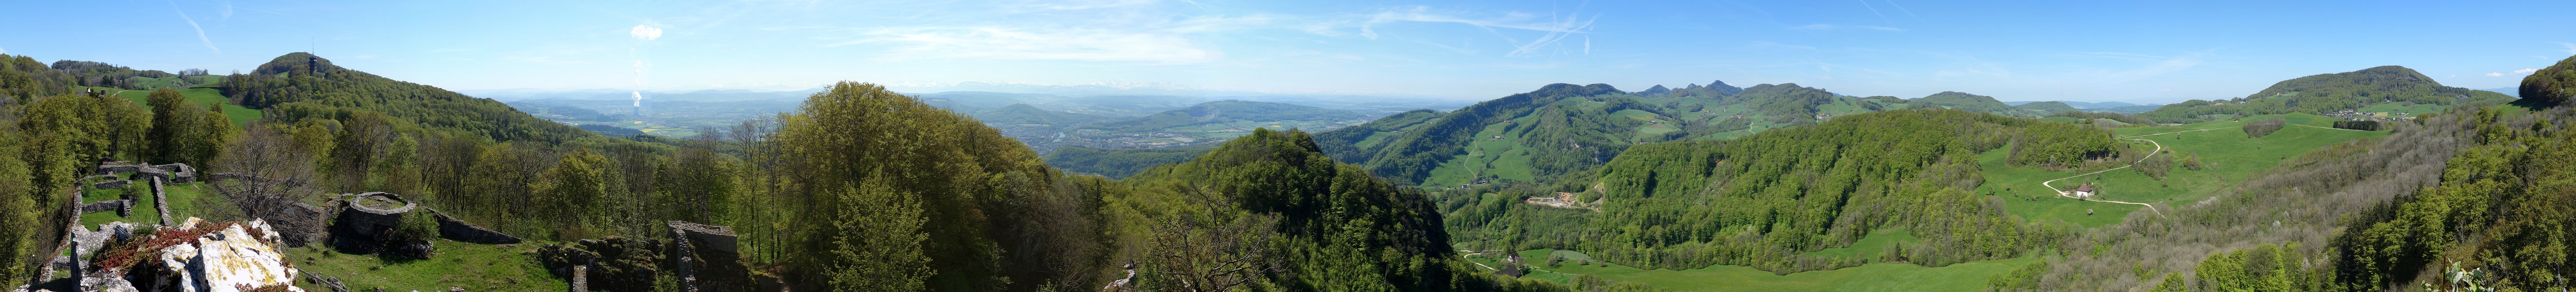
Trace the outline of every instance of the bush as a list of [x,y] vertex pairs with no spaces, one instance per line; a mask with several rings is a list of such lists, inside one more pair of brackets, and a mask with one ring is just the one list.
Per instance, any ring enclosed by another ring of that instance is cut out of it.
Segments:
[[2334,128],[2341,129],[2360,130],[2367,131],[2376,131],[2381,129],[2380,123],[2376,121],[2337,121],[2333,125]]
[[2286,121],[2279,118],[2268,118],[2266,119],[2259,119],[2248,123],[2241,128],[2250,138],[2257,138],[2267,136],[2277,131],[2286,126]]

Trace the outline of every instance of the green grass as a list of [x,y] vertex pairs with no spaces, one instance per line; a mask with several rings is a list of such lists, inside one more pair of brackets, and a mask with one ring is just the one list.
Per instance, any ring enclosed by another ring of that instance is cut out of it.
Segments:
[[1874,259],[1889,246],[1922,241],[1903,229],[1882,229],[1874,231],[1846,247],[1830,248],[1804,254],[1800,256],[1824,258],[1849,258]]
[[[1621,265],[1579,265],[1573,260],[1551,268],[1543,262],[1551,250],[1532,250],[1520,252],[1525,260],[1537,268],[1526,277],[1564,282],[1578,275],[1591,275],[1615,281],[1642,283],[1654,287],[1679,291],[1982,291],[1987,277],[2003,273],[2038,260],[2031,257],[1970,262],[1938,267],[1926,267],[1902,263],[1880,263],[1833,270],[1804,272],[1781,275],[1748,267],[1720,265],[1697,269],[1673,270],[1665,269],[1647,270]],[[1487,256],[1469,258],[1484,265],[1495,265],[1500,258]]]
[[[387,261],[372,255],[357,255],[332,252],[318,246],[285,249],[290,261],[305,271],[323,276],[338,277],[352,290],[373,291],[373,287],[383,287],[388,291],[447,291],[451,286],[471,291],[554,291],[569,288],[568,281],[548,274],[530,252],[540,245],[525,243],[503,248],[499,245],[486,245],[437,240],[434,244],[438,254],[426,260]],[[299,280],[296,285],[308,291],[331,291],[325,287]]]
[[[219,90],[207,88],[178,89],[188,101],[202,106],[208,104],[222,104],[224,114],[234,122],[237,126],[246,124],[250,120],[261,117],[261,111],[245,108],[237,105],[229,104],[229,99],[223,96]],[[115,92],[117,96],[148,106],[148,96],[151,91],[143,90],[129,90],[101,87],[92,87],[91,89]]]
[[[2162,180],[2154,179],[2132,169],[2122,169],[2056,182],[2058,187],[2067,189],[2088,181],[2105,190],[2099,198],[2144,203],[2164,203],[2170,206],[2189,204],[2251,178],[2287,159],[2318,148],[2348,141],[2385,136],[2388,132],[2356,131],[2290,126],[2264,138],[2249,138],[2238,128],[2243,122],[2223,120],[2177,126],[2120,128],[2114,130],[2120,137],[2198,129],[2217,129],[2213,130],[2136,137],[2162,143],[2169,152],[2156,155],[2197,155],[2207,168],[2197,171],[2176,167]],[[1981,169],[1986,180],[1978,192],[2004,197],[2009,213],[2034,221],[2058,220],[2089,227],[2096,227],[2119,222],[2125,214],[2145,209],[2136,205],[2081,201],[2057,196],[2040,182],[2127,164],[2135,157],[2080,171],[2056,171],[2030,167],[2015,167],[2004,164],[2009,148],[1981,154]],[[2294,124],[2329,126],[2334,119],[2315,115],[2291,114],[2255,117],[2281,117]],[[2125,144],[2143,151],[2153,149],[2148,143],[2123,140]]]
[[[172,220],[175,223],[190,217],[203,217],[204,212],[200,210],[197,205],[200,198],[212,192],[204,183],[189,183],[187,184],[171,184],[165,185],[164,194],[167,198]],[[138,206],[138,212],[142,209]]]

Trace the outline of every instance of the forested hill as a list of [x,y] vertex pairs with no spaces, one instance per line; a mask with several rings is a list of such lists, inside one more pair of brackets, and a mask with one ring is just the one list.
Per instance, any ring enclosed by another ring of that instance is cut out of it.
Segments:
[[[1534,247],[1575,248],[1612,261],[1678,269],[1719,264],[1752,266],[1783,273],[1831,267],[1794,261],[1792,255],[1848,241],[1877,228],[1910,228],[1935,244],[1937,250],[1923,250],[1914,261],[1928,266],[2014,256],[2031,247],[2045,245],[2061,234],[2010,216],[1973,190],[1980,182],[1976,155],[2017,141],[2092,140],[2106,151],[2110,144],[2108,132],[1956,110],[1929,109],[1870,113],[1837,118],[1819,125],[1776,130],[1730,140],[1660,143],[1637,146],[1599,170],[1600,192],[1588,192],[1577,200],[1599,205],[1599,214],[1577,232],[1585,235],[1529,243]],[[2074,130],[2081,139],[2034,138]],[[2023,144],[2023,153],[2046,147]]]
[[1131,119],[1107,122],[1089,128],[1128,132],[1152,131],[1175,127],[1244,121],[1259,122],[1286,121],[1345,120],[1368,119],[1368,115],[1352,112],[1281,103],[1229,100],[1202,103],[1185,108],[1166,111],[1148,116]]
[[1601,84],[1587,85],[1553,84],[1529,93],[1516,94],[1445,113],[1424,110],[1397,114],[1361,125],[1315,134],[1324,151],[1339,160],[1364,165],[1380,175],[1402,183],[1450,186],[1505,182],[1544,182],[1564,175],[1582,173],[1610,160],[1629,145],[1654,142],[1734,137],[1777,128],[1814,124],[1819,119],[1903,107],[1904,100],[1876,101],[1836,95],[1826,90],[1789,84],[1765,84],[1740,89],[1714,81],[1708,86],[1695,85],[1632,94]]
[[[1337,162],[1324,155],[1306,132],[1258,129],[1189,162],[1157,167],[1123,180],[1132,193],[1109,193],[1106,209],[1118,225],[1155,230],[1150,234],[1127,234],[1118,242],[1156,242],[1147,246],[1130,246],[1124,255],[1164,255],[1142,259],[1180,273],[1211,273],[1242,267],[1271,285],[1289,291],[1485,291],[1525,289],[1530,280],[1496,278],[1456,256],[1441,225],[1441,218],[1421,192],[1385,182],[1361,167]],[[1176,240],[1147,241],[1184,231],[1177,228],[1197,229]],[[1207,291],[1228,291],[1225,286]]]
[[[243,106],[267,111],[273,123],[290,123],[310,118],[341,120],[369,118],[371,112],[402,122],[390,125],[399,128],[418,127],[461,131],[499,141],[536,141],[550,143],[561,143],[587,137],[602,137],[586,131],[526,114],[497,101],[472,97],[431,86],[395,80],[333,65],[328,59],[309,59],[312,55],[299,52],[280,56],[248,73],[228,76],[223,83],[224,94]],[[319,70],[308,65],[308,60],[320,63]]]
[[[1372,172],[1403,184],[1421,183],[1446,161],[1468,154],[1507,155],[1467,149],[1470,144],[1509,132],[1516,136],[1540,128],[1556,128],[1546,131],[1557,136],[1534,142],[1547,144],[1545,154],[1567,156],[1568,162],[1589,162],[1606,159],[1628,144],[1603,138],[1601,123],[1637,123],[1642,121],[1604,119],[1602,114],[1616,109],[1597,108],[1580,110],[1562,106],[1587,106],[1585,97],[1625,93],[1605,84],[1577,85],[1559,83],[1545,86],[1537,90],[1479,103],[1434,117],[1422,111],[1410,112],[1380,119],[1364,125],[1315,134],[1318,144],[1335,145],[1324,149],[1340,160],[1362,165]],[[1509,151],[1515,147],[1498,145],[1496,150]],[[1543,115],[1539,112],[1552,106],[1559,106]],[[1538,154],[1525,150],[1516,155]],[[1524,170],[1545,166],[1520,166]]]
[[1954,109],[1976,112],[1992,113],[2001,115],[2018,117],[2037,116],[2017,107],[2011,106],[1999,101],[1992,97],[1958,92],[1945,91],[1914,100],[1910,102],[1926,103]]
[[2374,116],[2385,118],[2400,118],[2416,114],[2437,112],[2452,105],[2460,103],[2516,99],[2500,93],[2441,85],[2430,77],[2401,66],[2381,66],[2350,72],[2314,75],[2282,81],[2257,93],[2241,98],[2214,101],[2194,100],[2168,105],[2137,116],[2167,123],[2193,122],[2263,114],[2303,113],[2329,115],[2344,111],[2355,111],[2391,114]]

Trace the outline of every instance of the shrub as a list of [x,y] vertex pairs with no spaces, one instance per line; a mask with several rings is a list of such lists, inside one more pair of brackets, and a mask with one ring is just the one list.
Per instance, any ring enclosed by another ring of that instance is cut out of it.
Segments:
[[2248,123],[2241,128],[2250,138],[2257,138],[2267,136],[2277,131],[2286,126],[2286,121],[2279,118],[2268,118],[2266,119],[2259,119]]

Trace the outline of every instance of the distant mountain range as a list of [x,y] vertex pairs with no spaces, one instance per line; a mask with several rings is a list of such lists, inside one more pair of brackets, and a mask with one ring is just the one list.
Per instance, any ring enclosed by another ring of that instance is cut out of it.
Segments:
[[2481,89],[2480,90],[2495,92],[2501,93],[2509,96],[2513,96],[2520,99],[2519,92],[2519,86],[2516,87],[2505,87],[2501,88]]
[[[2066,101],[2053,101],[2078,109],[2106,109],[2142,105],[2131,103],[2114,101],[2108,102],[2088,102]],[[2005,101],[2004,104],[2018,106],[2035,102],[2037,101]],[[2145,104],[2148,105],[2159,105],[2157,104]]]
[[2137,116],[2165,123],[2184,123],[2265,114],[2305,113],[2334,116],[2349,111],[2378,118],[2401,118],[2415,114],[2436,112],[2457,104],[2514,100],[2514,96],[2493,91],[2444,86],[2428,76],[2403,66],[2380,66],[2349,72],[2312,75],[2283,81],[2246,97],[2213,101],[2193,100],[2166,106]]

